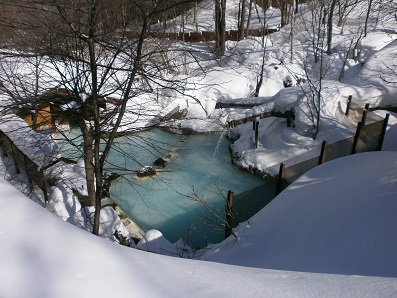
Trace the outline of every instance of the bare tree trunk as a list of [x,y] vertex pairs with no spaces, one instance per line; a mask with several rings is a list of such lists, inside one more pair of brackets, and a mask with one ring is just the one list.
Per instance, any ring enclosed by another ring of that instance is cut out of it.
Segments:
[[164,13],[162,14],[163,18],[163,32],[166,32],[167,26],[167,19]]
[[337,0],[332,0],[328,16],[327,35],[327,55],[329,55],[331,54],[332,44],[333,24],[333,20],[334,12]]
[[216,44],[215,53],[217,58],[220,59],[225,53],[225,16],[226,4],[226,0],[215,0],[215,22],[216,40]]
[[241,0],[241,7],[240,18],[238,32],[238,40],[240,40],[244,39],[244,35],[245,29],[244,31],[245,23],[246,5],[246,0]]
[[286,0],[282,0],[280,4],[281,16],[281,27],[283,27],[288,24],[288,4]]
[[93,163],[94,159],[93,148],[92,150],[93,139],[91,130],[87,126],[83,117],[79,118],[79,124],[83,137],[83,152],[84,156],[83,156],[85,168],[87,188],[89,203],[91,206],[95,206],[95,194],[94,165]]
[[250,33],[249,31],[250,29],[250,22],[252,14],[252,8],[253,0],[250,0],[249,7],[248,18],[247,20],[246,33],[247,37]]
[[284,27],[286,24],[286,11],[285,6],[286,8],[286,3],[283,1],[282,0],[280,4],[281,18],[281,27]]
[[195,29],[197,33],[198,31],[198,23],[197,16],[198,4],[196,0],[194,8],[194,17]]
[[262,86],[263,82],[263,80],[265,64],[266,58],[265,60],[266,55],[267,41],[268,36],[262,35],[263,54],[262,56],[261,67],[259,74],[259,76],[257,76],[257,81],[255,90],[254,97],[259,97],[260,90]]
[[291,22],[290,39],[290,63],[294,62],[293,61],[293,57],[294,41],[294,37],[295,19],[296,4],[295,0],[293,0],[292,3],[293,3],[292,10],[293,12],[291,18]]
[[367,36],[368,24],[370,13],[372,8],[373,0],[367,0],[368,2],[367,12],[366,14],[364,30],[364,37],[366,37]]

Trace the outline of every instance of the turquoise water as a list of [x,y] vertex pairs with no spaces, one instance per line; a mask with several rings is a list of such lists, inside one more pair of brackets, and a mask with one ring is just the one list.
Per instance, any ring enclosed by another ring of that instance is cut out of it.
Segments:
[[[263,180],[233,167],[228,149],[230,142],[219,134],[204,134],[188,136],[181,136],[156,129],[140,134],[139,140],[131,140],[137,137],[122,138],[118,140],[117,152],[112,152],[109,163],[121,165],[126,168],[121,179],[113,181],[111,189],[112,200],[117,203],[126,214],[146,230],[154,228],[160,230],[169,241],[174,242],[180,238],[187,239],[192,246],[201,247],[209,243],[221,242],[224,238],[224,232],[221,220],[216,218],[218,216],[223,219],[226,205],[225,198],[229,189],[237,194],[263,184]],[[139,170],[141,165],[152,165],[156,158],[170,156],[168,165],[154,176],[149,178],[138,178],[134,171]],[[130,152],[130,158],[126,158],[120,151]],[[201,202],[195,199],[200,198]]]
[[[225,218],[226,196],[229,189],[238,194],[264,184],[264,180],[233,167],[228,149],[230,141],[218,133],[212,133],[184,136],[163,131],[159,129],[153,129],[147,131],[117,139],[111,152],[105,170],[121,173],[121,177],[113,182],[110,190],[111,198],[128,216],[145,230],[154,229],[159,229],[169,241],[174,242],[181,238],[185,239],[192,247],[202,247],[210,243],[216,243],[224,240],[224,232],[221,219]],[[168,163],[166,167],[158,171],[154,177],[138,178],[136,174],[142,166],[152,166],[154,161],[159,158],[167,159]],[[64,151],[67,157],[75,159],[81,157],[81,151],[68,145]],[[252,203],[241,202],[236,202],[236,206],[245,205],[239,209],[249,209],[252,214]],[[78,131],[73,129],[69,136],[75,138],[75,143],[79,144]],[[258,200],[255,196],[249,195],[250,199],[255,201],[254,205],[258,205]],[[261,197],[260,193],[254,195]]]

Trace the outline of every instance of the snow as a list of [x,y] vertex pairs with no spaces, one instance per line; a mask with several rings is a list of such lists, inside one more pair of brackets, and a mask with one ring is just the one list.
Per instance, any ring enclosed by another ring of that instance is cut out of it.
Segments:
[[[395,257],[390,258],[391,251],[396,249],[392,227],[395,226],[395,216],[379,217],[379,213],[393,215],[393,211],[389,209],[396,187],[392,185],[395,179],[385,179],[386,173],[393,174],[390,158],[396,158],[396,154],[378,153],[377,162],[388,165],[384,175],[376,181],[370,199],[364,202],[373,204],[363,206],[356,212],[362,215],[358,220],[358,226],[354,225],[356,218],[348,223],[354,226],[351,232],[360,230],[360,234],[349,240],[350,232],[327,207],[348,214],[348,210],[333,207],[335,199],[328,201],[313,197],[311,201],[324,202],[320,212],[312,213],[310,208],[301,214],[308,201],[295,211],[285,201],[291,201],[291,188],[272,205],[281,213],[283,205],[289,212],[276,219],[275,225],[282,230],[275,229],[269,234],[265,234],[272,228],[261,223],[264,216],[277,217],[264,211],[254,217],[244,232],[234,248],[217,252],[224,254],[223,261],[245,265],[239,266],[164,256],[124,247],[94,236],[62,221],[24,196],[1,178],[0,185],[3,195],[0,200],[0,254],[0,295],[6,297],[111,297],[125,295],[152,297],[205,297],[209,295],[239,297],[243,296],[254,297],[333,297],[337,296],[364,297],[393,296],[397,294]],[[337,163],[329,163],[330,171],[327,165],[317,168],[314,173],[324,180],[328,179],[328,191],[336,174],[340,174]],[[309,175],[294,186],[299,193],[299,199],[305,198],[305,188],[318,191],[312,183],[315,176]],[[290,223],[297,217],[308,215],[316,220],[321,226],[310,226],[310,233],[301,229],[309,227],[309,218],[295,228],[289,224],[282,227],[285,220]],[[343,249],[338,246],[341,242],[334,228],[342,228],[342,239],[354,244],[347,255],[337,256]],[[272,261],[273,254],[265,255],[283,243],[298,245],[283,247],[276,260]],[[362,257],[370,258],[359,266],[346,271],[354,275],[346,275],[341,271],[357,260],[362,261]],[[388,203],[384,207],[379,205],[373,213],[364,206],[373,207],[379,199]],[[271,270],[285,257],[283,266],[291,270]],[[370,160],[369,154],[363,154],[353,164]],[[376,219],[366,223],[368,213],[377,214]],[[380,194],[389,193],[385,198],[375,195],[375,190],[386,190]],[[358,276],[357,272],[378,273],[374,276]],[[381,242],[374,243],[370,240],[387,240],[388,248]],[[379,233],[378,229],[390,223],[385,232]],[[374,249],[368,252],[364,245],[369,243]],[[331,222],[320,220],[324,213]],[[300,231],[297,236],[283,233]],[[311,249],[304,241],[316,244]],[[266,261],[274,266],[262,267]],[[383,250],[376,249],[379,245],[386,250],[383,256]],[[333,254],[327,255],[333,248],[337,250]],[[341,260],[348,260],[348,264],[340,264]],[[362,223],[368,230],[359,229]],[[299,241],[298,236],[304,234],[304,238]],[[284,215],[296,215],[289,219]],[[345,204],[347,208],[355,204]],[[299,272],[293,269],[306,269]],[[331,248],[324,245],[332,243]],[[356,243],[357,239],[365,242]]]
[[[397,205],[395,198],[397,191],[397,152],[373,152],[341,158],[317,167],[299,178],[268,205],[246,223],[241,224],[237,230],[237,239],[228,239],[233,242],[233,247],[205,254],[205,259],[243,266],[293,271],[374,276],[397,276],[397,257],[395,253],[397,246],[397,236],[393,230],[397,220],[394,215]],[[254,235],[262,235],[256,239]]]
[[10,138],[12,142],[40,168],[47,165],[56,160],[59,156],[58,148],[52,140],[43,134],[33,132],[25,121],[13,114],[8,114],[10,115],[3,116],[0,121],[0,130]]
[[[397,190],[397,117],[392,112],[383,148],[382,152],[362,153],[328,162],[304,174],[250,220],[239,225],[235,230],[237,238],[232,236],[221,243],[210,245],[201,251],[193,251],[182,242],[170,243],[160,231],[149,230],[135,248],[117,245],[116,231],[128,238],[128,232],[113,209],[105,206],[101,213],[101,238],[89,234],[91,208],[82,208],[71,189],[77,186],[86,194],[82,162],[72,166],[60,163],[48,170],[48,175],[60,175],[63,182],[49,188],[50,201],[46,209],[35,203],[4,180],[0,178],[0,297],[109,297],[130,295],[148,297],[206,297],[210,296],[253,297],[372,297],[397,296],[397,238],[394,227],[397,223],[395,198]],[[304,93],[309,94],[308,84],[297,85],[298,78],[305,78],[302,66],[312,54],[307,42],[307,24],[298,21],[308,17],[306,9],[297,21],[295,61],[289,61],[289,26],[266,38],[264,46],[261,38],[249,37],[240,42],[228,42],[226,56],[216,62],[205,43],[188,45],[177,41],[172,47],[190,49],[196,59],[203,58],[199,66],[190,66],[175,76],[186,83],[185,93],[181,94],[162,92],[158,99],[150,95],[140,95],[129,105],[120,130],[131,131],[150,126],[157,116],[164,116],[175,108],[188,111],[186,118],[165,125],[202,132],[224,130],[227,121],[274,109],[281,112],[294,109],[296,115],[293,127],[286,127],[286,119],[272,117],[259,120],[259,147],[253,148],[252,123],[241,125],[231,131],[238,137],[232,148],[234,154],[239,156],[238,165],[245,167],[254,167],[274,175],[274,168],[281,162],[292,164],[302,157],[316,154],[322,141],[334,142],[354,135],[355,125],[343,116],[349,94],[358,105],[380,106],[395,105],[396,88],[393,70],[397,45],[394,21],[380,14],[380,20],[358,44],[358,59],[347,59],[342,80],[337,82],[348,46],[363,19],[359,14],[347,21],[343,28],[335,28],[333,53],[326,61],[329,71],[323,80],[321,129],[314,140],[306,114]],[[47,140],[47,148],[29,147],[37,138],[21,120],[9,125],[15,117],[9,115],[0,128],[16,141],[26,154],[42,166],[57,157],[54,144]],[[264,78],[260,94],[263,104],[251,109],[228,108],[215,110],[216,102],[237,103],[250,102],[258,77],[262,56],[265,52]],[[202,1],[199,12],[199,31],[212,31],[213,1]],[[228,1],[227,30],[236,29],[235,16],[239,1]],[[277,27],[280,18],[279,10],[269,8],[270,27]],[[7,180],[12,176],[1,163],[0,171]],[[284,88],[282,82],[289,78],[296,87]],[[195,24],[187,22],[184,31],[196,31]],[[19,67],[27,81],[32,71]],[[316,65],[309,63],[308,68],[316,72]],[[12,180],[19,188],[24,182]],[[386,111],[376,111],[384,118]],[[251,26],[260,26],[257,19]]]
[[367,60],[363,68],[356,80],[350,80],[354,83],[360,86],[365,85],[369,85],[374,86],[381,90],[383,95],[382,101],[378,104],[381,106],[389,106],[394,104],[397,87],[396,83],[395,72],[392,71],[397,62],[397,55],[396,53],[397,41],[394,40],[374,54]]
[[[185,14],[173,19],[167,21],[167,25],[166,32],[191,32],[214,31],[214,25],[213,21],[214,17],[215,5],[213,1],[202,1],[197,4],[197,28],[194,19],[194,8],[188,10]],[[279,9],[270,8],[264,13],[262,8],[254,3],[253,5],[252,12],[256,16],[252,18],[250,28],[253,29],[262,27],[264,14],[269,28],[276,28],[279,26],[281,13]],[[238,26],[237,22],[238,10],[236,10],[240,3],[238,0],[231,0],[226,2],[226,14],[225,16],[226,30],[237,30]],[[153,31],[157,30],[159,31],[164,30],[163,25],[160,21],[155,25],[151,27]],[[246,18],[248,20],[248,2],[247,5]],[[184,17],[183,26],[181,26],[182,20]]]

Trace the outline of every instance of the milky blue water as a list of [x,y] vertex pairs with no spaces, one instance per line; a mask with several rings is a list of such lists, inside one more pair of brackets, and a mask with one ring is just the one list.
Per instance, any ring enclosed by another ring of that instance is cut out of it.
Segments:
[[[174,242],[181,238],[186,238],[194,246],[203,246],[210,242],[215,243],[224,240],[224,232],[221,220],[216,218],[218,216],[223,219],[226,205],[225,200],[228,190],[233,190],[236,194],[263,184],[264,180],[233,167],[228,149],[230,142],[219,134],[214,133],[185,136],[178,135],[157,129],[141,133],[138,140],[136,136],[118,139],[116,149],[109,159],[109,163],[120,165],[126,168],[121,179],[112,182],[111,197],[131,219],[147,230],[152,228],[160,230],[167,239]],[[141,165],[152,165],[156,158],[170,156],[167,167],[159,171],[154,177],[139,179],[133,171],[139,170]],[[122,152],[129,152],[130,157],[125,157]],[[201,202],[194,199],[200,198]],[[207,204],[208,208],[202,205]]]
[[[186,239],[191,246],[198,247],[203,247],[210,243],[218,243],[224,239],[223,220],[225,216],[226,198],[229,189],[238,194],[264,184],[264,180],[238,169],[232,166],[229,150],[230,141],[218,133],[212,133],[184,136],[157,129],[147,131],[117,139],[111,152],[105,169],[122,174],[121,178],[113,181],[110,189],[111,199],[135,222],[145,230],[154,229],[159,229],[169,241],[174,242],[181,238]],[[165,158],[169,163],[164,169],[158,170],[156,176],[144,178],[138,178],[136,174],[142,166],[151,166],[157,158]],[[73,150],[64,150],[66,156],[75,159],[82,155],[75,147]],[[68,137],[78,137],[78,130],[72,130]]]

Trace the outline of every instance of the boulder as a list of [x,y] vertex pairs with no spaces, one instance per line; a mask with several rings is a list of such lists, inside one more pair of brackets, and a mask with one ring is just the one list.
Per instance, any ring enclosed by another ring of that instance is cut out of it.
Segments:
[[159,158],[155,160],[153,164],[157,167],[159,168],[163,168],[166,167],[167,163],[167,161],[162,158]]
[[153,167],[149,166],[144,166],[137,172],[137,176],[140,178],[152,176],[156,174],[156,170]]

